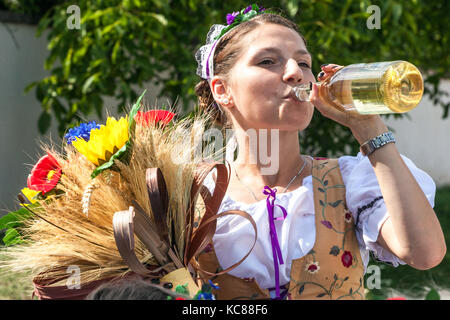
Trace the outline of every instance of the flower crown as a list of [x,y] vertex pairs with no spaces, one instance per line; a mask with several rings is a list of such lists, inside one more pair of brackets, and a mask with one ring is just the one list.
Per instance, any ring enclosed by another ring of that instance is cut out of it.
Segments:
[[243,22],[247,21],[260,14],[264,12],[265,12],[266,9],[262,7],[260,8],[257,4],[253,4],[243,9],[239,12],[239,11],[227,14],[226,18],[227,20],[227,27],[223,29],[221,33],[216,37],[213,39],[217,40],[220,38],[227,32],[236,26],[242,23]]
[[198,63],[197,73],[201,78],[209,80],[213,77],[214,73],[213,62],[214,52],[217,44],[221,37],[238,25],[244,22],[248,21],[254,17],[263,13],[271,13],[261,6],[261,8],[256,4],[252,4],[239,11],[227,14],[226,18],[227,22],[227,25],[216,24],[212,25],[207,35],[206,44],[204,45],[196,52],[195,56]]

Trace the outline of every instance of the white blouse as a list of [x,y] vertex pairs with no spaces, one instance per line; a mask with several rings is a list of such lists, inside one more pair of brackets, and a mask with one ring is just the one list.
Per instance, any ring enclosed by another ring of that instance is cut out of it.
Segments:
[[[381,193],[377,179],[369,159],[358,152],[357,157],[351,156],[339,157],[338,162],[346,189],[346,196],[347,206],[353,215],[354,221],[358,221],[356,228],[356,234],[365,270],[369,261],[369,251],[372,251],[377,259],[389,263],[395,266],[406,263],[376,243],[380,228],[389,217],[383,198],[373,202],[375,198],[380,197]],[[302,186],[290,192],[276,194],[275,204],[283,206],[287,212],[287,216],[284,220],[274,221],[282,254],[285,263],[279,266],[280,285],[287,284],[290,280],[291,262],[306,255],[313,248],[315,241],[315,214],[313,192],[312,175],[304,178]],[[233,200],[226,193],[218,212],[234,209],[238,209],[249,213],[255,221],[258,229],[258,237],[254,248],[248,257],[238,266],[228,273],[241,278],[255,278],[260,287],[266,289],[275,287],[275,276],[266,203],[265,199],[251,204],[247,204]],[[238,216],[230,215],[217,220],[216,232],[213,238],[213,243],[219,264],[224,269],[241,260],[250,248],[254,240],[254,230],[248,220]],[[433,208],[436,188],[435,183],[429,175],[420,169],[407,157],[402,157]],[[213,193],[214,188],[213,170],[204,181],[204,185]],[[275,205],[274,217],[281,216],[283,212]],[[372,201],[374,205],[367,207]],[[358,208],[360,213],[357,219]],[[360,210],[365,205],[366,209]]]

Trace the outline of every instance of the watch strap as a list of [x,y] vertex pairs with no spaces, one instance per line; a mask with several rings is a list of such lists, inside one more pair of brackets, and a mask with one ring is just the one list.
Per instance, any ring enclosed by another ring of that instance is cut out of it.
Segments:
[[388,131],[373,138],[365,142],[360,146],[360,150],[363,155],[367,156],[371,154],[376,150],[380,148],[389,143],[395,143],[396,141],[392,131]]

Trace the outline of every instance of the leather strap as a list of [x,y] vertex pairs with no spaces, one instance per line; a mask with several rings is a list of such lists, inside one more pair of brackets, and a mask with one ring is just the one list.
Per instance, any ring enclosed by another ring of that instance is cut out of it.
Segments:
[[166,184],[161,171],[159,168],[148,168],[146,171],[146,178],[148,194],[153,215],[157,228],[158,233],[163,241],[169,243],[168,234],[167,220],[168,202],[169,202]]
[[[195,171],[191,191],[190,201],[186,214],[186,233],[183,264],[177,254],[177,250],[173,250],[169,244],[167,223],[168,195],[163,175],[159,168],[149,168],[146,172],[147,187],[153,215],[158,230],[156,230],[149,216],[137,202],[133,201],[133,207],[125,211],[116,212],[113,219],[114,233],[117,247],[123,259],[133,272],[148,277],[156,277],[163,269],[168,272],[190,265],[196,270],[213,276],[229,272],[245,260],[253,249],[257,239],[257,225],[248,213],[238,210],[232,210],[216,214],[219,208],[228,186],[230,166],[227,161],[228,168],[223,164],[216,162],[202,162]],[[255,236],[253,244],[249,251],[242,259],[225,270],[218,273],[211,273],[201,269],[195,258],[212,241],[216,228],[216,220],[222,217],[236,214],[249,220],[255,231]],[[134,233],[140,239],[162,267],[155,270],[150,270],[139,261],[134,252]],[[194,218],[195,206],[198,195],[202,195],[205,205],[205,212],[199,223],[198,228],[194,231]],[[216,185],[212,195],[202,183],[213,168],[217,169]]]
[[[176,269],[163,253],[164,249],[164,244],[160,240],[153,228],[149,218],[140,210],[130,206],[129,210],[116,212],[113,218],[114,235],[117,247],[123,259],[133,272],[144,276],[157,277],[163,269],[169,272]],[[138,238],[142,241],[162,267],[151,271],[140,262],[134,251],[135,247],[134,236],[135,232]]]

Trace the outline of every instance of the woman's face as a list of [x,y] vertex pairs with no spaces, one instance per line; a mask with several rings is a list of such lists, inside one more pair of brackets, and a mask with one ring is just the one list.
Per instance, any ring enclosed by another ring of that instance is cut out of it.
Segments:
[[231,71],[228,81],[228,89],[235,108],[230,109],[233,117],[245,130],[251,128],[258,129],[262,128],[292,131],[304,130],[310,123],[314,108],[310,102],[301,102],[293,95],[292,87],[301,83],[307,83],[315,80],[311,70],[311,57],[307,50],[304,42],[298,33],[287,27],[275,24],[262,24],[241,39],[242,51],[241,55]]

